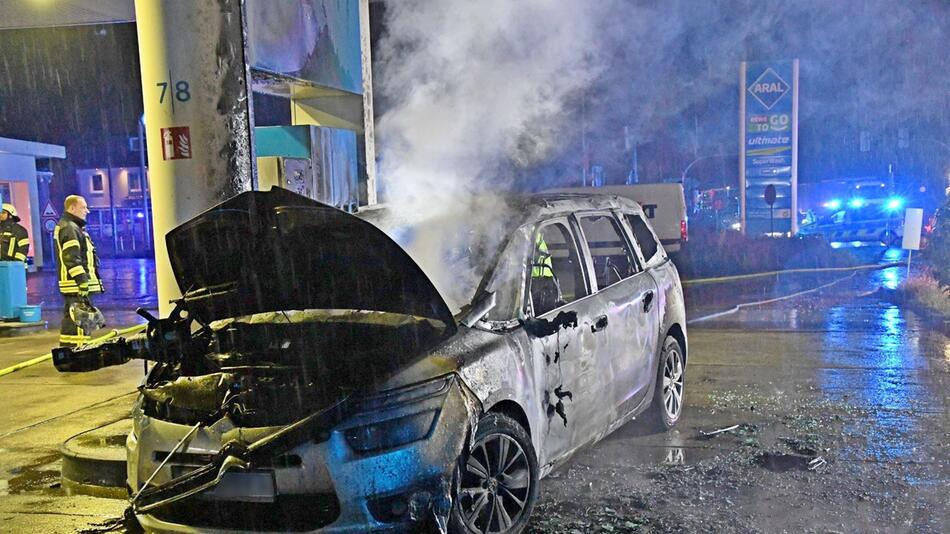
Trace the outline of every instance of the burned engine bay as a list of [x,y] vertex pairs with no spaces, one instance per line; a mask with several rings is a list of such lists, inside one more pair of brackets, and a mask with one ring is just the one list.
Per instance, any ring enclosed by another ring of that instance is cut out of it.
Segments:
[[224,416],[228,416],[236,427],[276,426],[289,424],[308,414],[326,409],[357,393],[371,391],[414,357],[432,346],[442,336],[437,321],[379,312],[329,312],[312,310],[265,313],[239,319],[217,321],[197,331],[190,346],[192,353],[182,355],[180,361],[160,363],[151,370],[142,389],[144,415],[184,425],[210,424]]
[[76,350],[62,349],[54,350],[54,364],[62,371],[86,371],[124,363],[134,358],[155,361],[141,389],[144,415],[183,425],[210,425],[226,415],[238,427],[263,427],[287,425],[307,415],[340,404],[341,400],[369,392],[443,339],[447,331],[440,321],[386,312],[342,310],[294,310],[260,313],[245,317],[219,320],[203,325],[189,319],[180,308],[161,321],[150,316],[147,332],[137,336],[91,345]]

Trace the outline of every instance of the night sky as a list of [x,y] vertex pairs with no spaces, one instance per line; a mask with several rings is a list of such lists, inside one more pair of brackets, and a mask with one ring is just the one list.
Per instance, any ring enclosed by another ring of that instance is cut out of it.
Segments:
[[[623,152],[623,126],[629,126],[640,146],[640,180],[653,181],[676,177],[694,157],[721,154],[694,167],[690,175],[712,184],[737,182],[738,106],[738,65],[741,60],[801,59],[800,176],[803,182],[847,176],[882,176],[893,163],[898,175],[938,184],[950,170],[950,63],[946,49],[950,39],[950,3],[938,0],[903,3],[879,0],[855,2],[706,1],[646,1],[622,3],[616,17],[625,28],[621,38],[604,43],[601,59],[609,65],[597,83],[586,92],[588,137],[593,145],[592,162],[605,166],[609,182],[623,182],[629,167],[629,156]],[[136,163],[139,155],[127,152],[127,137],[136,135],[136,119],[142,114],[135,24],[101,26],[0,31],[0,136],[66,145],[68,160],[52,164],[60,182],[54,185],[54,197],[73,191],[69,178],[75,168]],[[568,161],[580,127],[564,134],[567,142],[560,161]],[[862,130],[872,135],[872,151],[860,153],[857,140]],[[911,141],[909,148],[897,147],[898,130],[905,130]],[[379,113],[385,112],[385,95],[379,95]]]

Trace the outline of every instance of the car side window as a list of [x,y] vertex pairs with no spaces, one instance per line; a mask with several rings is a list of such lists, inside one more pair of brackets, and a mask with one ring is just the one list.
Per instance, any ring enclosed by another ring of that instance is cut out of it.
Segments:
[[588,291],[584,280],[580,257],[576,246],[570,233],[563,223],[552,223],[542,227],[535,233],[532,257],[529,267],[529,292],[535,316],[539,316],[550,311],[587,295]]
[[652,233],[643,220],[639,215],[629,214],[624,214],[633,232],[634,236],[639,246],[644,258],[644,262],[648,263],[658,253],[658,245]]
[[627,242],[623,237],[622,231],[616,219],[612,215],[600,214],[579,217],[579,222],[589,249],[593,262],[594,273],[597,281],[598,288],[605,288],[636,273],[637,269],[633,254]]

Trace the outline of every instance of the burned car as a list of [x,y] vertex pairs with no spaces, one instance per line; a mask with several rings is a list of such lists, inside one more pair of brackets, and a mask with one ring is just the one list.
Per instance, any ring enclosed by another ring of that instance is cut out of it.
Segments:
[[[455,532],[519,532],[527,523],[538,493],[538,480],[575,452],[635,418],[664,431],[676,423],[682,411],[687,347],[683,298],[678,275],[636,203],[619,197],[554,194],[493,199],[497,227],[483,240],[472,227],[456,244],[443,244],[454,264],[431,278],[393,238],[366,220],[283,190],[242,193],[171,231],[166,238],[172,266],[183,295],[168,318],[151,318],[144,334],[75,349],[57,349],[53,362],[61,371],[87,371],[137,358],[154,361],[140,389],[127,446],[132,508],[145,529],[158,532],[238,531],[402,532],[415,529]],[[472,288],[447,298],[450,284]]]

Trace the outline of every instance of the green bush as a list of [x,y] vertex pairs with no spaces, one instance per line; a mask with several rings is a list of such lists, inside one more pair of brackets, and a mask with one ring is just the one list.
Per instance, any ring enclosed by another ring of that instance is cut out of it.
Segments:
[[945,288],[950,287],[950,195],[946,203],[937,211],[933,232],[928,241],[925,253],[928,261],[932,267],[934,278]]
[[950,290],[937,279],[933,269],[927,269],[911,276],[897,291],[902,298],[911,300],[925,310],[931,319],[950,319]]

